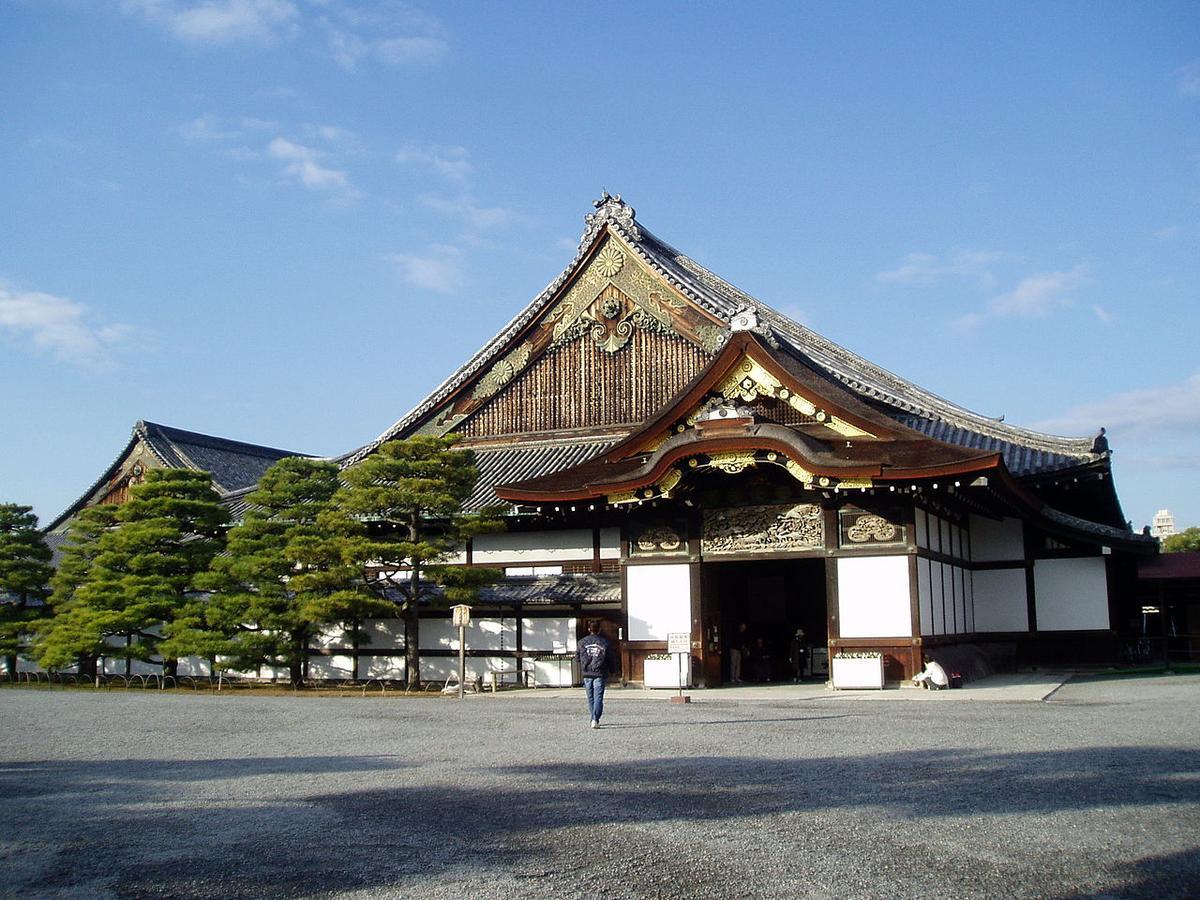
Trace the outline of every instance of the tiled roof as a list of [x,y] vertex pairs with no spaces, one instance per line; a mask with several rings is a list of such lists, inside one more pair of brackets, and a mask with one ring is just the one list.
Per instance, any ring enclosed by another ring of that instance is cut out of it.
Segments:
[[1102,541],[1115,543],[1136,549],[1140,552],[1154,552],[1157,548],[1158,540],[1149,535],[1095,522],[1069,514],[1048,506],[1043,506],[1039,512],[1048,521],[1076,532],[1087,534]]
[[[1079,465],[1081,460],[1080,456],[1019,444],[948,423],[909,414],[897,414],[896,420],[906,426],[941,441],[985,452],[1000,453],[1009,471],[1018,476],[1063,469]],[[1084,461],[1094,458],[1090,453],[1083,456]]]
[[593,458],[615,444],[614,440],[556,444],[528,445],[498,449],[475,449],[476,463],[480,473],[474,493],[464,506],[466,511],[475,512],[486,506],[509,505],[494,494],[493,486],[511,483],[558,472]]
[[272,464],[283,457],[308,455],[184,430],[141,420],[135,424],[130,439],[116,458],[84,494],[47,526],[46,532],[58,530],[83,507],[102,498],[102,494],[121,465],[139,442],[143,442],[164,467],[207,471],[212,474],[215,489],[222,494],[254,486]]
[[156,454],[169,467],[207,471],[212,474],[215,487],[222,492],[228,492],[255,485],[269,467],[283,457],[308,455],[183,430],[141,420],[135,427],[135,434],[140,431]]
[[1049,435],[1014,426],[965,409],[883,369],[809,329],[740,290],[651,233],[635,219],[634,210],[618,198],[605,194],[588,217],[576,256],[565,269],[496,336],[425,399],[371,443],[345,455],[339,461],[349,465],[371,452],[380,443],[411,433],[453,393],[501,355],[520,331],[550,305],[605,228],[624,240],[647,266],[667,279],[680,292],[727,323],[748,307],[756,310],[764,328],[778,338],[781,349],[818,368],[859,395],[876,404],[901,423],[960,446],[1001,451],[1016,474],[1027,474],[1096,460],[1091,438],[1074,438]]

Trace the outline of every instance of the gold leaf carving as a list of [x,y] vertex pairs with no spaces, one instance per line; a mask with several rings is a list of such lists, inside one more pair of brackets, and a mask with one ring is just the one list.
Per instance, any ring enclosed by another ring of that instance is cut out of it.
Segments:
[[789,459],[784,466],[791,475],[806,486],[811,486],[815,479],[815,474],[807,470],[798,463]]
[[624,265],[626,255],[609,242],[597,256],[595,262],[596,269],[603,277],[610,278],[616,275]]
[[494,395],[516,375],[528,362],[532,349],[529,342],[525,342],[503,359],[496,363],[482,379],[476,384],[472,396],[476,399],[483,399]]
[[872,541],[881,542],[893,541],[897,536],[898,531],[896,525],[877,515],[865,515],[860,517],[846,530],[846,534],[850,541],[857,543],[863,543]]
[[709,466],[730,474],[736,474],[750,467],[754,466],[756,461],[753,452],[729,452],[716,454],[710,457]]
[[815,504],[796,504],[779,506],[752,506],[729,509],[705,510],[701,551],[707,555],[813,549],[824,547],[824,522],[820,506]]
[[[557,349],[589,333],[599,348],[613,354],[627,345],[634,329],[677,336],[668,307],[683,308],[686,304],[669,292],[664,292],[662,284],[638,265],[630,264],[627,254],[610,238],[557,305],[547,316],[545,326],[551,328],[551,346]],[[627,298],[628,303],[621,302],[618,297]]]
[[676,468],[672,468],[656,486],[662,493],[665,497],[679,483],[682,478],[682,472]]

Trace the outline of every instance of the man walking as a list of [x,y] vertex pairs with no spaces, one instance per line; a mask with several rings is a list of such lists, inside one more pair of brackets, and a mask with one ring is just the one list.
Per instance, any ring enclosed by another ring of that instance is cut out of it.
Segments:
[[577,648],[577,655],[583,679],[593,729],[599,727],[603,711],[604,694],[608,675],[617,670],[615,652],[610,642],[600,634],[601,627],[599,620],[593,620],[588,627],[589,634],[579,641]]

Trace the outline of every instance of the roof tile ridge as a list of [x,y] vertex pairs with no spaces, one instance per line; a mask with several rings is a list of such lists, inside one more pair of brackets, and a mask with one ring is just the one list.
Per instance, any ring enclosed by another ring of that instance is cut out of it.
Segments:
[[1157,543],[1157,538],[1129,529],[1125,529],[1079,517],[1065,512],[1049,505],[1042,505],[1040,512],[1046,518],[1061,524],[1069,525],[1084,530],[1122,539]]
[[820,354],[812,354],[812,359],[857,393],[877,399],[903,411],[946,422],[951,425],[999,439],[1041,450],[1092,459],[1092,439],[1049,434],[999,421],[963,407],[889,371],[763,304],[763,310],[789,344],[798,341],[805,345],[796,349],[806,353],[813,349],[823,350],[828,358],[822,359]]
[[305,453],[204,433],[156,423],[143,421],[138,424],[158,430],[174,447],[181,443],[192,443],[212,449],[225,450],[232,452],[255,451],[266,451],[265,453],[257,454],[250,452],[243,455],[263,455],[278,454],[294,456],[311,456]]

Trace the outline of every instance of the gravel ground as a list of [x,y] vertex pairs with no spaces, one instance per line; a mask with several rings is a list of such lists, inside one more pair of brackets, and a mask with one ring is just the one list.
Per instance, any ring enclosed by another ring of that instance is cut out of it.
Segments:
[[1184,897],[1200,895],[1200,675],[1067,683],[1045,702],[997,699],[941,703],[941,695],[898,690],[890,702],[824,692],[746,700],[724,691],[700,692],[688,707],[610,689],[605,725],[591,731],[579,692],[547,691],[471,698],[287,697],[0,689],[0,894],[45,897],[715,897],[852,896]]

